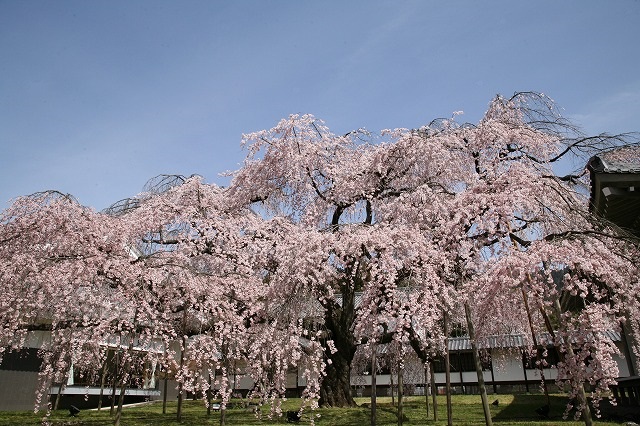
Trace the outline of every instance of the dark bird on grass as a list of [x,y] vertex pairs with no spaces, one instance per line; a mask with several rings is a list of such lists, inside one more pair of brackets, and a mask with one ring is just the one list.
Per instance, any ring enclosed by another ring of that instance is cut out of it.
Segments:
[[295,411],[287,411],[287,422],[290,423],[298,423],[301,419],[299,412]]
[[535,410],[537,414],[541,416],[541,417],[548,418],[549,416],[550,405],[545,405],[541,407],[540,407]]
[[78,408],[72,405],[69,408],[69,412],[70,412],[69,416],[72,417],[77,417],[81,410]]

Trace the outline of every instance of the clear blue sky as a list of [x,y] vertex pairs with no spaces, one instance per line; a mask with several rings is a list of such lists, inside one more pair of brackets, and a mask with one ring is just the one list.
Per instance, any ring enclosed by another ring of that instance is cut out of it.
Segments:
[[511,1],[345,0],[124,1],[0,0],[0,209],[14,197],[52,188],[75,195],[81,203],[101,210],[117,200],[137,194],[148,179],[159,174],[201,174],[207,182],[228,183],[219,173],[237,169],[245,156],[239,145],[242,133],[268,128],[291,113],[311,113],[324,120],[336,134],[362,127],[375,131],[385,128],[416,127],[463,109],[462,120],[477,122],[494,95],[530,90],[548,93],[587,133],[640,131],[640,0]]

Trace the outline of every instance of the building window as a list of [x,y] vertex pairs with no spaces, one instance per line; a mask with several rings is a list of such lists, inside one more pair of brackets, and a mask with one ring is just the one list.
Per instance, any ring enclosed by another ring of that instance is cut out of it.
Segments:
[[39,372],[41,367],[42,359],[38,353],[38,349],[32,348],[24,348],[17,351],[6,351],[3,355],[2,361],[0,364],[0,370],[28,371],[33,372]]

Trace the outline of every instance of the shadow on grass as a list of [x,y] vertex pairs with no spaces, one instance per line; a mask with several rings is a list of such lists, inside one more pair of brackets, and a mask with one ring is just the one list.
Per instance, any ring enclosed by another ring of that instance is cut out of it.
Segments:
[[[551,395],[549,399],[550,404],[548,410],[544,409],[547,405],[547,398],[543,395],[537,395],[522,394],[512,396],[513,400],[494,416],[494,421],[499,422],[528,421],[543,421],[547,420],[556,421],[562,421],[568,400],[567,396],[557,395]],[[573,413],[571,413],[570,418],[572,417]],[[498,395],[497,399],[500,399]]]
[[[564,422],[563,418],[568,402],[568,397],[560,395],[550,395],[550,410],[544,415],[537,411],[548,404],[545,395],[514,395],[511,403],[507,405],[494,416],[494,421],[498,422],[521,421],[535,421],[542,422],[546,421],[557,422]],[[601,418],[594,417],[595,422],[613,422],[640,421],[640,407],[613,407],[606,400],[601,403]],[[576,421],[581,422],[581,419],[575,419],[575,411],[573,410],[568,413],[567,421]]]
[[[562,417],[568,398],[562,395],[551,395],[551,406],[548,418],[541,417],[535,410],[547,404],[544,395],[489,395],[490,403],[497,400],[499,404],[491,406],[493,422],[500,425],[543,426],[579,426],[581,422],[563,421]],[[185,401],[183,409],[183,422],[178,424],[175,413],[176,403],[169,403],[167,413],[163,415],[161,404],[151,404],[137,407],[125,408],[122,419],[122,426],[141,426],[145,425],[166,426],[203,426],[220,424],[220,412],[212,412],[210,417],[206,417],[206,409],[201,401]],[[51,413],[50,417],[43,419],[43,415],[26,412],[0,412],[0,425],[21,426],[27,425],[78,426],[111,425],[114,420],[106,409],[100,412],[86,410],[81,412],[78,417],[68,417],[68,411],[61,410]],[[370,406],[364,401],[360,401],[361,406],[348,408],[321,408],[315,411],[305,411],[300,425],[309,425],[312,415],[317,426],[368,426],[370,422]],[[433,421],[432,405],[427,415],[423,397],[407,398],[404,411],[407,426],[416,425],[425,425],[441,426],[446,425],[446,405],[444,396],[438,396],[438,422]],[[484,425],[484,419],[481,401],[479,395],[454,395],[453,424],[457,426]],[[259,425],[263,426],[292,424],[286,422],[286,416],[268,419],[268,407],[263,407],[262,416],[257,417],[246,409],[235,407],[226,412],[227,425]],[[397,426],[397,407],[382,397],[377,410],[377,426]],[[283,411],[298,410],[301,402],[294,398],[283,403]],[[594,424],[601,425],[619,425],[619,423],[605,423],[600,420]]]

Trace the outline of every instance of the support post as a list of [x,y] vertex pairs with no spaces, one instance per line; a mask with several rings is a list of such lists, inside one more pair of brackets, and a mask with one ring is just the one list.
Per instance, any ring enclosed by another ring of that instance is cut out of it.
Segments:
[[434,421],[438,422],[438,415],[437,406],[438,408],[437,399],[437,385],[435,379],[434,363],[430,361],[430,369],[429,367],[430,372],[432,392],[433,417]]
[[403,379],[403,368],[401,360],[398,360],[397,366],[398,370],[398,379],[397,383],[398,389],[398,426],[403,426],[403,395],[404,391],[403,386],[404,388]]
[[446,387],[447,420],[447,426],[453,426],[452,417],[451,385],[450,368],[449,345],[449,320],[448,315],[445,311],[444,316],[444,322],[445,344],[445,365]]
[[486,426],[492,426],[492,423],[490,407],[488,400],[483,374],[481,361],[479,355],[471,313],[469,305],[466,301],[464,307],[468,330],[473,353],[473,356],[475,364],[483,408],[485,419]]
[[377,345],[373,344],[371,363],[371,426],[376,426],[377,392]]

